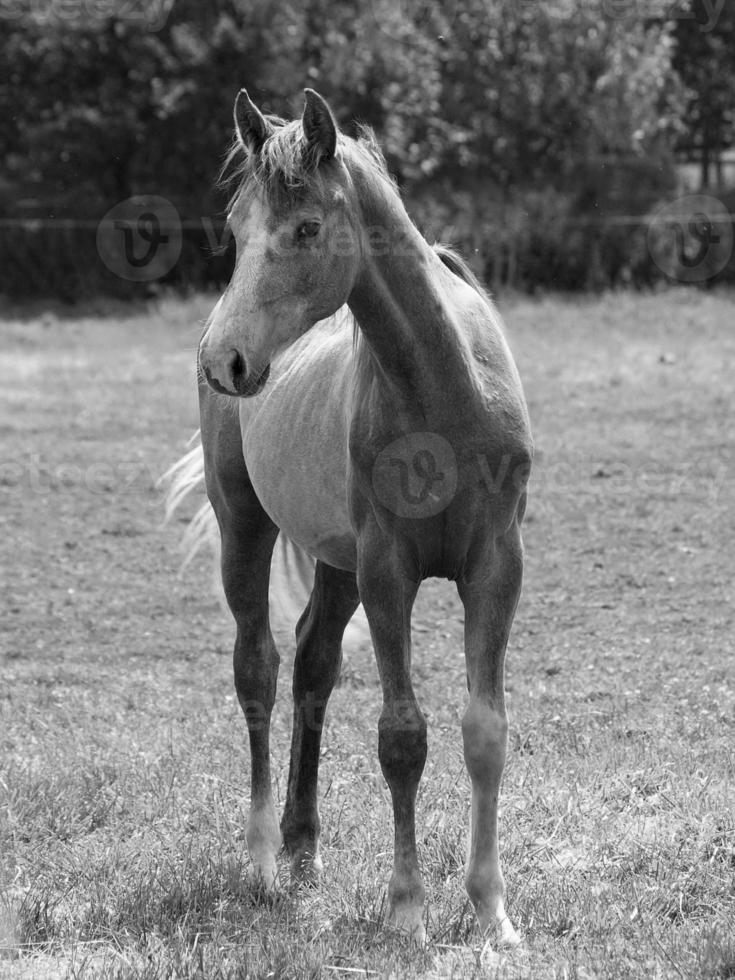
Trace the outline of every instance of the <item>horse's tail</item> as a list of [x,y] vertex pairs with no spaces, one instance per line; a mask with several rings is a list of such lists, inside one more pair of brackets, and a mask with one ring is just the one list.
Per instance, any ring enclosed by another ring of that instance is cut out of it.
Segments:
[[[313,585],[315,561],[281,532],[274,548],[271,564],[269,597],[271,626],[274,633],[292,632],[298,619],[308,602]],[[165,489],[165,522],[169,522],[189,495],[205,493],[204,459],[199,430],[191,438],[188,451],[164,473],[157,483]],[[224,607],[225,603],[219,571],[221,546],[219,530],[213,508],[206,497],[187,525],[180,544],[184,555],[180,569],[181,574],[201,550],[210,550],[214,555],[214,568],[215,591]],[[370,641],[369,630],[361,608],[355,615],[345,631],[344,645],[353,648]]]
[[[165,488],[165,523],[169,523],[185,500],[191,495],[204,493],[205,487],[204,456],[198,429],[187,443],[191,448],[159,478],[157,486]],[[220,537],[215,514],[206,496],[193,517],[187,525],[181,543],[181,549],[184,555],[180,569],[182,573],[199,552],[205,548],[212,548],[219,564]]]

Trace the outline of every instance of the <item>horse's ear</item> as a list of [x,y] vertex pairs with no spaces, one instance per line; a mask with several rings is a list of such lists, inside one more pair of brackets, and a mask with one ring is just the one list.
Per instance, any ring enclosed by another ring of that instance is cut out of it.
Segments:
[[337,135],[337,127],[327,102],[314,90],[307,88],[305,92],[305,105],[302,119],[302,123],[308,147],[317,162],[333,157],[336,149]]
[[234,108],[234,120],[237,137],[246,150],[251,153],[258,154],[270,133],[270,127],[266,119],[251,100],[246,90],[242,88],[236,98]]

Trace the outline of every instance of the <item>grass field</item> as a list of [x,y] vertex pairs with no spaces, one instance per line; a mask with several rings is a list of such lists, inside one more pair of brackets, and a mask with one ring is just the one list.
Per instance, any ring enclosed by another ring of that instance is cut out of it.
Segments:
[[[429,897],[429,948],[417,950],[383,928],[393,832],[388,795],[377,761],[378,681],[370,650],[350,652],[327,716],[321,784],[325,879],[320,887],[263,901],[249,885],[244,833],[249,766],[244,725],[231,682],[232,623],[212,595],[210,561],[203,556],[178,578],[180,524],[164,528],[156,477],[180,455],[197,422],[193,349],[212,298],[162,302],[148,311],[109,310],[71,317],[29,310],[2,321],[0,562],[4,571],[0,703],[0,978],[473,977],[479,943],[462,886],[468,791],[458,729],[465,695],[459,603],[446,583],[426,582],[416,609],[415,675],[429,725],[429,756],[419,801],[419,842]],[[654,296],[615,295],[580,301],[514,301],[501,305],[527,392],[538,449],[526,526],[527,575],[509,653],[510,752],[501,801],[501,839],[510,915],[526,939],[525,950],[498,961],[497,976],[537,978],[735,978],[735,449],[733,445],[734,297],[678,290]],[[283,802],[290,719],[290,643],[283,637],[280,697],[273,722],[277,794]]]

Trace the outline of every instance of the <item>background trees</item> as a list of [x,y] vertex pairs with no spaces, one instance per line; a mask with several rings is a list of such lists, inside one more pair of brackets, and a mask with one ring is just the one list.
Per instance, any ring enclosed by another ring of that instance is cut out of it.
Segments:
[[680,17],[676,22],[673,33],[675,44],[673,66],[688,89],[681,142],[681,149],[699,159],[701,166],[701,185],[705,188],[722,183],[721,157],[722,151],[732,146],[735,139],[735,6],[726,3],[715,6],[705,0],[693,0],[686,17]]
[[[142,192],[166,196],[192,225],[188,232],[188,258],[171,275],[180,280],[206,281],[212,274],[206,258],[211,245],[194,227],[202,215],[220,217],[221,200],[213,189],[222,156],[230,138],[232,96],[244,84],[264,108],[284,114],[298,112],[305,83],[323,92],[348,132],[357,119],[374,126],[414,214],[427,233],[455,241],[495,284],[589,286],[637,277],[638,233],[613,221],[623,215],[643,215],[674,186],[674,148],[696,148],[708,179],[715,180],[718,153],[732,143],[735,94],[735,14],[726,6],[711,26],[713,0],[698,0],[690,18],[684,5],[662,4],[657,17],[633,0],[462,0],[208,0],[152,0],[115,4],[103,0],[35,0],[1,7],[0,151],[5,164],[0,186],[0,210],[4,217],[95,222],[116,202]],[[66,224],[63,236],[49,227],[29,245],[27,229],[12,224],[4,235],[2,290],[55,289],[53,269],[74,254],[86,255],[83,274],[64,274],[67,294],[101,287],[87,231]],[[42,254],[45,266],[43,284],[32,270]]]

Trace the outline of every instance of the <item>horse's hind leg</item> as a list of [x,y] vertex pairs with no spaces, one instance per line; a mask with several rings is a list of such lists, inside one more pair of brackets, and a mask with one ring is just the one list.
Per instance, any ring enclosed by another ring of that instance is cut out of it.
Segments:
[[504,910],[504,885],[499,858],[498,835],[498,795],[506,754],[508,725],[504,694],[504,661],[507,642],[521,586],[522,572],[522,549],[519,530],[515,524],[505,536],[488,543],[487,563],[478,574],[460,579],[458,585],[465,612],[465,641],[469,702],[462,721],[464,755],[472,786],[471,824],[466,875],[466,888],[475,908],[481,930],[488,935],[488,950],[494,942],[505,946],[517,945],[520,940]]
[[222,543],[221,571],[224,591],[237,626],[234,654],[234,675],[236,692],[248,726],[251,757],[251,806],[246,829],[246,837],[256,879],[270,891],[275,884],[277,875],[277,857],[281,843],[277,816],[271,789],[269,738],[271,714],[275,698],[279,659],[270,628],[268,616],[268,587],[271,556],[278,530],[263,509],[252,486],[243,460],[238,416],[227,401],[205,390],[200,391],[202,431],[207,491],[219,523]]
[[314,586],[309,602],[296,627],[297,645],[293,679],[294,715],[290,768],[286,803],[281,827],[285,846],[291,858],[292,875],[309,879],[320,871],[319,840],[320,823],[317,802],[317,781],[322,728],[328,700],[338,676],[340,666],[342,638],[346,626],[360,602],[354,574],[338,570],[318,561],[316,565]]

